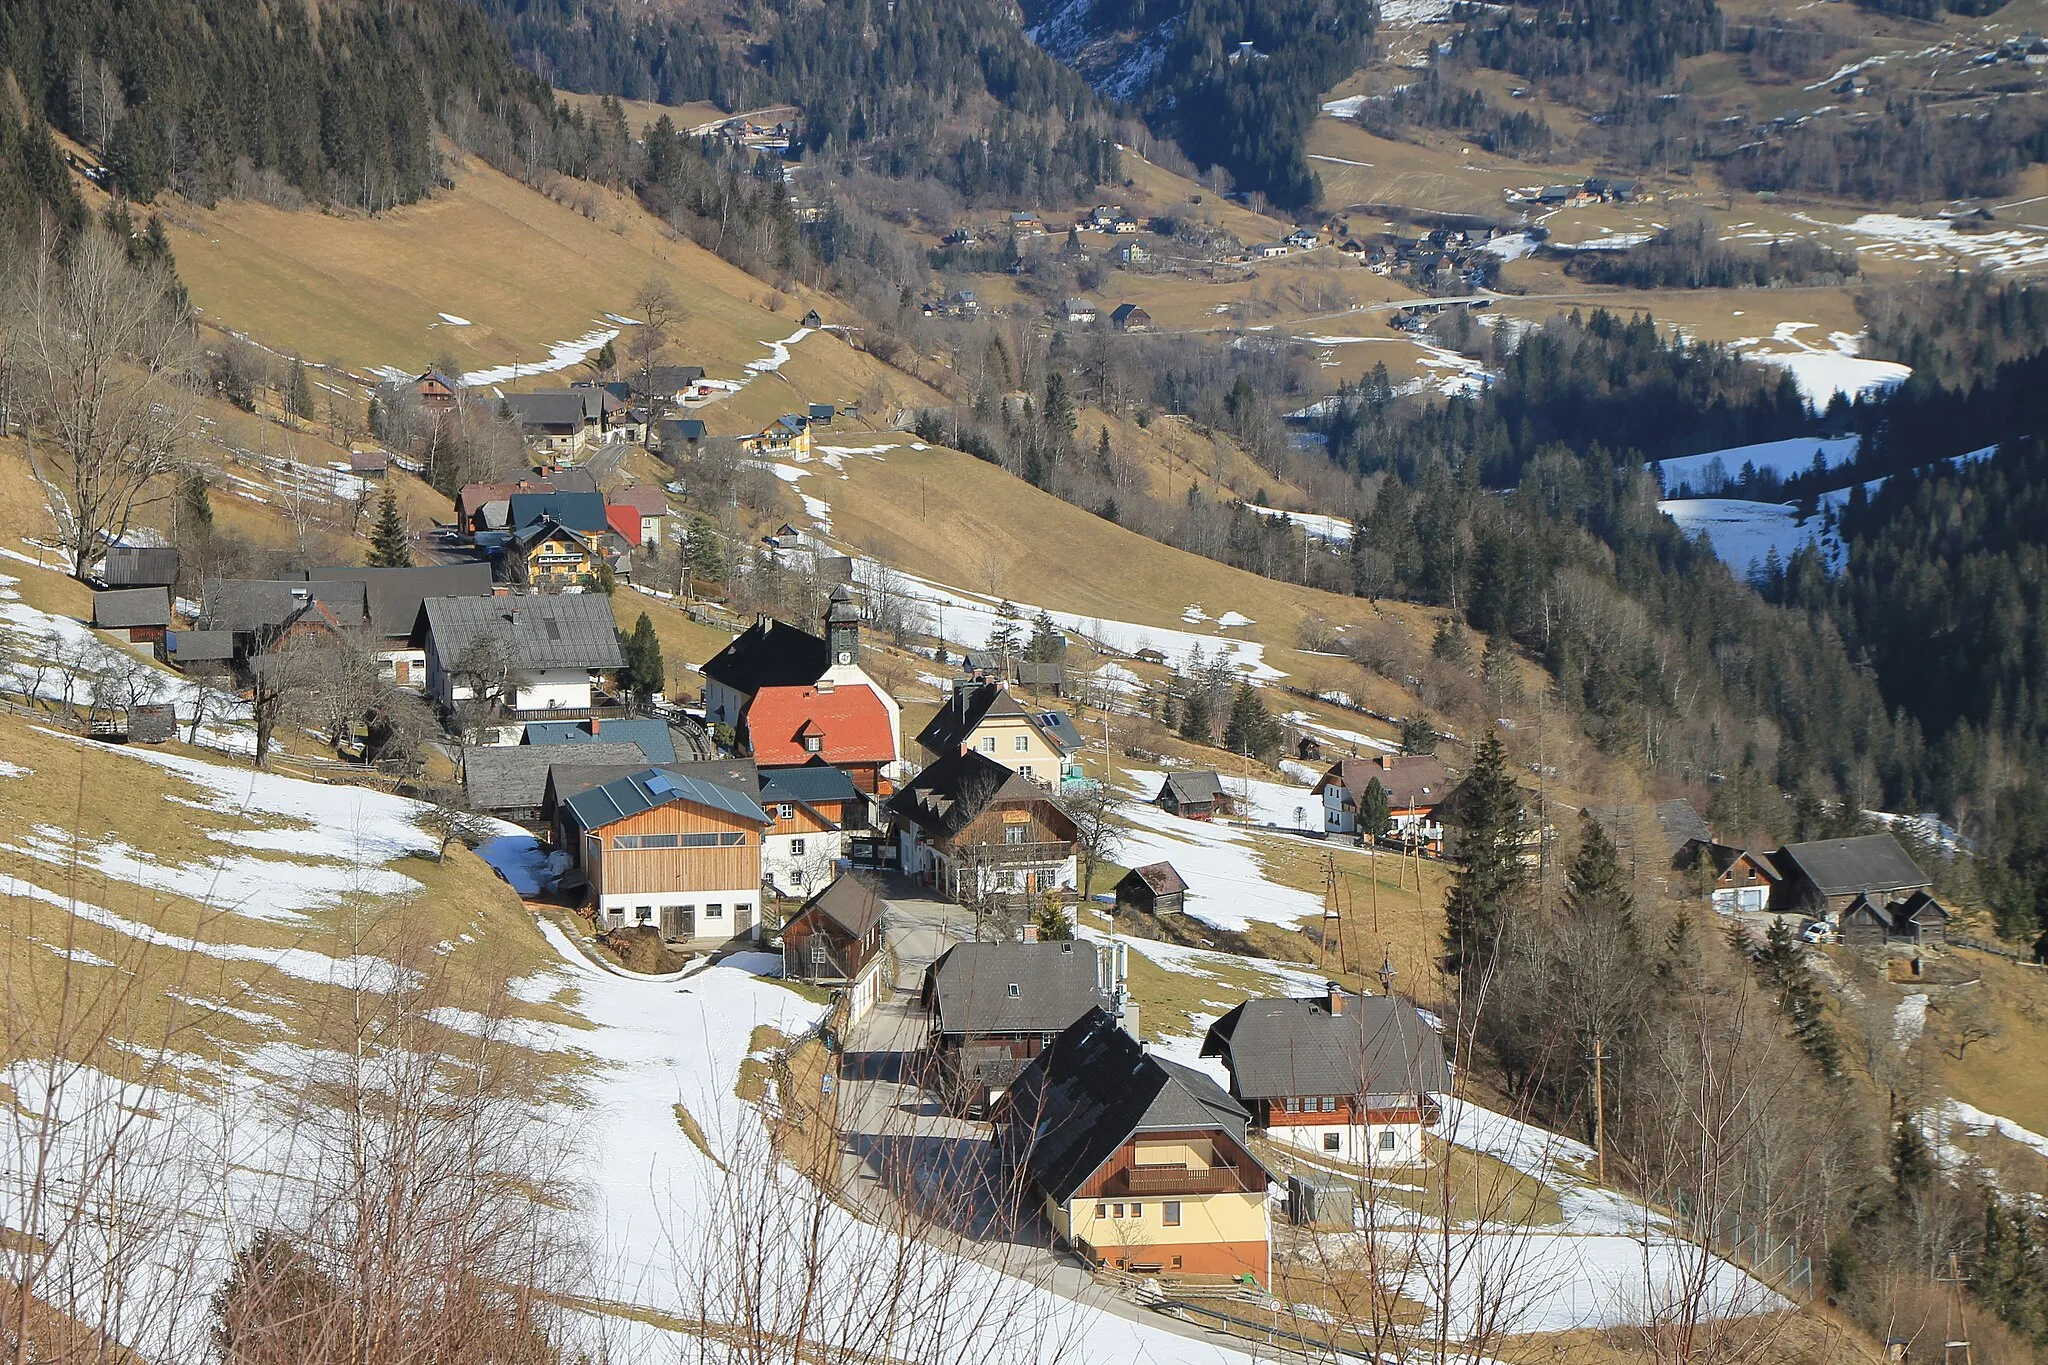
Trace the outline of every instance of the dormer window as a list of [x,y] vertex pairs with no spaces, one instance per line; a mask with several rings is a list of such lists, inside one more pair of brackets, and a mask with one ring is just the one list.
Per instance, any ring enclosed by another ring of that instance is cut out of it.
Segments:
[[804,748],[807,753],[820,753],[822,748],[822,737],[817,735],[806,735],[803,740]]
[[1019,983],[1009,983],[1007,990],[1008,998],[1019,998],[1021,994]]

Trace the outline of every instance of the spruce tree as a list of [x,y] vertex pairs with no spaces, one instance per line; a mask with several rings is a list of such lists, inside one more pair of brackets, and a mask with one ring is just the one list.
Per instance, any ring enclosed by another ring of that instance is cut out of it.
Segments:
[[664,689],[665,669],[659,640],[649,615],[642,611],[633,630],[624,643],[622,651],[626,665],[625,674],[620,680],[621,685],[644,702]]
[[314,412],[314,399],[311,386],[302,359],[294,355],[289,366],[285,396],[285,405],[288,415],[295,420],[307,420]]
[[1234,693],[1225,732],[1225,745],[1233,752],[1254,757],[1264,757],[1278,747],[1280,739],[1279,728],[1268,711],[1254,686],[1247,681],[1239,683]]
[[988,639],[988,648],[1007,665],[1018,653],[1022,643],[1021,618],[1018,608],[1011,601],[1004,599],[996,608],[996,619]]
[[1437,745],[1437,733],[1433,724],[1427,717],[1418,714],[1407,718],[1401,722],[1400,733],[1401,752],[1411,755],[1426,755],[1435,753]]
[[382,494],[379,505],[378,518],[371,535],[372,546],[368,562],[371,567],[392,568],[411,567],[413,563],[408,534],[399,510],[394,490],[388,484]]
[[1376,842],[1386,837],[1391,827],[1391,803],[1387,790],[1378,777],[1373,777],[1359,799],[1358,820],[1361,836],[1366,840]]
[[1057,902],[1048,900],[1041,908],[1036,918],[1038,941],[1072,941],[1075,936],[1072,919]]
[[1193,686],[1181,704],[1178,731],[1183,738],[1198,743],[1209,744],[1214,742],[1212,710],[1207,692],[1199,686]]
[[1526,888],[1527,871],[1522,858],[1528,821],[1499,738],[1490,732],[1479,746],[1472,769],[1460,790],[1455,820],[1461,831],[1460,850],[1465,864],[1446,899],[1445,949],[1450,970],[1461,973],[1484,968],[1491,960],[1507,918]]
[[1569,871],[1564,903],[1566,913],[1612,926],[1615,931],[1634,936],[1634,896],[1621,866],[1618,851],[1602,825],[1588,813],[1581,811],[1579,848]]
[[1047,612],[1041,609],[1034,618],[1031,637],[1026,648],[1026,656],[1035,662],[1044,663],[1058,659],[1065,650],[1065,638]]
[[715,528],[708,518],[700,514],[691,519],[685,542],[685,559],[691,576],[712,583],[722,583],[726,576],[725,558]]

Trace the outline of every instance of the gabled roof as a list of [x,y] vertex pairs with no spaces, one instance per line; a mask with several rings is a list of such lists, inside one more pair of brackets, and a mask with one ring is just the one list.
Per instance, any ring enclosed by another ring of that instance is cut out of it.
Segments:
[[704,367],[689,365],[656,365],[644,375],[636,371],[628,377],[637,392],[641,391],[644,379],[646,392],[652,396],[672,395],[681,392],[704,377]]
[[[874,688],[861,683],[828,687],[764,687],[755,693],[743,716],[746,746],[758,765],[768,767],[803,765],[818,757],[832,764],[889,763],[897,757],[888,708]],[[819,747],[813,750],[807,741],[817,739]]]
[[550,517],[565,527],[588,534],[605,531],[609,527],[603,495],[595,492],[515,492],[509,495],[510,521],[513,529],[523,529]]
[[1178,804],[1197,805],[1213,803],[1226,797],[1219,775],[1212,770],[1168,773],[1156,799],[1173,798]]
[[1774,858],[1789,877],[1796,868],[1822,895],[1830,897],[1865,892],[1886,892],[1925,888],[1931,881],[1889,832],[1862,836],[1814,841],[1785,845]]
[[1086,742],[1069,714],[1063,711],[1043,711],[1033,713],[1033,719],[1042,734],[1050,740],[1055,748],[1067,753],[1076,752],[1086,747]]
[[[589,720],[531,721],[525,727],[524,746],[559,748],[573,746],[580,750],[610,742],[632,743],[638,746],[650,764],[671,765],[676,759],[672,733],[665,722],[657,719],[626,719]],[[558,752],[554,761],[598,762],[603,760],[592,757],[569,758]]]
[[117,629],[139,627],[167,627],[172,620],[169,588],[162,586],[98,590],[93,595],[93,626],[106,629]]
[[736,637],[703,666],[703,675],[746,695],[771,686],[809,686],[822,676],[830,663],[826,642],[808,631],[772,618],[763,618]]
[[1775,881],[1779,879],[1778,871],[1767,855],[1748,849],[1707,840],[1689,839],[1679,850],[1673,864],[1680,870],[1689,870],[1697,866],[1699,858],[1704,854],[1716,877],[1726,874],[1739,860],[1748,860],[1766,880]]
[[966,827],[993,805],[1023,801],[1045,804],[1065,819],[1065,813],[1045,790],[982,753],[973,750],[951,754],[934,762],[897,790],[886,805],[890,812],[935,837],[946,838]]
[[827,920],[838,927],[851,939],[861,940],[882,921],[885,903],[875,883],[861,874],[849,872],[841,875],[806,902],[791,919],[814,916]]
[[[1111,316],[1114,321],[1127,321],[1137,315],[1149,319],[1149,312],[1137,304],[1124,303],[1117,306],[1112,312]],[[1137,244],[1126,244],[1118,249],[1127,251],[1137,249]]]
[[1232,1073],[1234,1092],[1243,1099],[1261,1099],[1295,1095],[1350,1095],[1392,1101],[1449,1090],[1450,1079],[1439,1037],[1412,1004],[1397,996],[1361,996],[1343,993],[1341,1013],[1332,1014],[1327,997],[1250,999],[1213,1024],[1204,1040],[1201,1056],[1221,1056]]
[[608,496],[608,503],[613,506],[631,507],[645,517],[658,517],[668,515],[668,495],[665,489],[656,484],[630,484],[614,490]]
[[593,831],[668,804],[688,803],[763,825],[773,822],[749,795],[668,770],[650,767],[589,789],[563,802],[582,830]]
[[1922,889],[1892,907],[1896,922],[1913,923],[1946,922],[1950,917],[1949,913],[1929,891]]
[[599,418],[602,401],[598,390],[560,390],[505,395],[501,400],[514,419],[526,428],[573,429]]
[[1027,713],[1002,683],[994,681],[974,681],[959,683],[918,736],[918,743],[933,754],[941,756],[957,752],[980,725],[989,719],[1015,717],[1028,718]]
[[642,514],[638,509],[628,505],[608,504],[606,508],[608,528],[630,547],[638,547],[642,542]]
[[489,596],[492,591],[492,572],[487,561],[424,565],[403,568],[329,567],[305,570],[305,578],[312,582],[363,584],[371,631],[388,639],[411,638],[418,627],[422,605],[427,597]]
[[506,502],[513,494],[522,492],[549,493],[555,491],[554,482],[547,480],[526,480],[517,482],[477,483],[466,484],[459,490],[456,501],[456,511],[459,518],[466,522],[473,518],[486,504]]
[[1059,1032],[1089,1011],[1111,1003],[1100,983],[1097,946],[1090,941],[957,943],[926,969],[923,991],[924,1004],[934,1012],[938,1032],[974,1037]]
[[107,550],[101,577],[109,588],[165,586],[175,583],[179,565],[179,551],[172,547],[115,545]]
[[1186,892],[1190,888],[1170,862],[1162,861],[1134,868],[1127,874],[1127,878],[1135,879],[1144,885],[1155,895],[1166,895]]
[[218,662],[231,660],[234,656],[234,637],[232,632],[221,630],[182,630],[168,632],[166,649],[173,661],[182,664],[198,662]]
[[354,628],[368,624],[366,588],[359,582],[338,583],[279,580],[215,580],[205,586],[201,621],[210,629],[243,632],[282,628],[316,606],[326,608],[326,617],[339,626]]
[[1338,785],[1355,801],[1360,799],[1372,780],[1378,779],[1388,795],[1390,808],[1397,811],[1428,809],[1439,803],[1453,785],[1448,770],[1439,758],[1425,755],[1380,755],[1339,760],[1312,786],[1311,794],[1319,794],[1331,785]]
[[1099,1007],[1074,1022],[1019,1074],[1006,1091],[997,1122],[999,1144],[1012,1161],[1019,1161],[1037,1186],[1056,1203],[1070,1199],[1128,1140],[1147,1132],[1219,1131],[1243,1149],[1250,1119],[1245,1109],[1204,1073],[1148,1052]]
[[860,794],[851,777],[841,769],[821,760],[798,767],[780,767],[761,770],[759,774],[759,798],[764,807],[784,802],[794,802],[808,805],[859,800]]
[[[540,809],[548,786],[551,767],[563,763],[563,750],[551,747],[538,748],[523,746],[478,746],[465,751],[464,788],[471,806],[481,811],[502,811]],[[632,772],[646,768],[649,756],[634,742],[605,740],[576,747],[576,760],[615,765]]]
[[548,769],[541,805],[542,818],[552,821],[558,808],[573,796],[650,767],[707,782],[758,800],[759,778],[751,760],[729,759],[651,765],[647,762],[601,763],[586,761],[585,756],[593,746],[547,746],[541,751],[554,753],[554,761]]
[[537,669],[556,668],[610,670],[624,666],[609,599],[601,594],[507,597],[432,597],[424,603],[428,634],[444,667],[456,664],[475,641],[490,636],[503,640],[514,667]]

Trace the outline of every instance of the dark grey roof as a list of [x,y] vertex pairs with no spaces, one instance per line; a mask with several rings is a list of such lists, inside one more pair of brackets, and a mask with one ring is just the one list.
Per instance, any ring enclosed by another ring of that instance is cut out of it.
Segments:
[[1350,1095],[1392,1100],[1449,1090],[1450,1079],[1439,1037],[1411,1003],[1397,996],[1364,996],[1342,994],[1343,1012],[1332,1015],[1326,995],[1307,999],[1267,998],[1248,1000],[1212,1025],[1203,1043],[1201,1056],[1221,1056],[1232,1073],[1234,1092],[1242,1098],[1259,1099],[1293,1095]]
[[526,428],[574,429],[586,423],[598,421],[601,400],[596,390],[561,390],[505,395],[502,401],[514,419]]
[[629,377],[635,393],[643,392],[650,396],[671,396],[681,392],[704,377],[705,370],[701,366],[657,365],[644,374],[636,370]]
[[587,468],[579,467],[553,468],[548,477],[556,493],[599,493],[595,474]]
[[702,674],[748,696],[767,686],[807,686],[817,681],[830,665],[826,642],[807,630],[770,618],[760,620],[736,637],[703,666]]
[[992,680],[959,683],[918,737],[918,742],[930,752],[941,756],[957,751],[977,727],[991,717],[1026,716],[1025,710],[1001,683]]
[[401,568],[327,567],[307,570],[304,576],[308,581],[363,584],[372,631],[388,639],[411,638],[419,624],[422,603],[430,597],[487,596],[492,593],[492,571],[487,561],[424,565]]
[[854,939],[863,938],[881,921],[886,905],[874,880],[857,873],[848,872],[841,875],[813,897],[797,912],[798,916],[814,914],[829,920]]
[[567,749],[555,748],[555,761],[549,769],[541,805],[542,817],[551,820],[559,806],[577,794],[651,767],[717,785],[759,800],[759,775],[752,760],[735,758],[679,763],[589,763],[582,760],[586,745]]
[[428,633],[443,664],[452,665],[479,639],[493,635],[505,641],[510,659],[518,668],[562,668],[615,669],[624,664],[608,596],[599,593],[552,596],[428,598],[424,605]]
[[175,583],[179,566],[179,551],[173,547],[113,546],[106,553],[102,579],[110,588],[129,587],[165,586]]
[[1923,888],[1931,881],[1889,832],[1785,845],[1774,858],[1782,872],[1789,876],[1796,868],[1824,897],[1869,892],[1887,892]]
[[301,616],[314,602],[326,608],[341,626],[355,628],[368,624],[366,589],[361,582],[311,582],[304,580],[215,580],[205,586],[201,622],[209,629],[242,632],[281,628]]
[[1173,772],[1166,776],[1159,794],[1160,798],[1171,796],[1177,803],[1197,805],[1216,802],[1226,797],[1220,777],[1212,770],[1192,772]]
[[182,630],[169,632],[167,638],[167,650],[174,662],[181,663],[226,661],[234,658],[234,636],[229,631]]
[[799,802],[808,803],[857,800],[860,794],[851,777],[841,769],[819,762],[798,767],[771,769],[761,773],[759,798],[764,806],[781,802]]
[[1094,1009],[1076,1021],[1022,1071],[1006,1091],[997,1120],[997,1142],[1010,1161],[1021,1165],[1041,1191],[1059,1203],[1071,1198],[1129,1139],[1144,1132],[1223,1131],[1242,1149],[1250,1119],[1244,1108],[1204,1073],[1146,1052],[1105,1010]]
[[515,530],[537,525],[551,517],[563,527],[586,533],[598,533],[608,528],[609,522],[603,495],[595,491],[564,491],[559,489],[553,492],[523,492],[511,494],[508,499],[510,523]]
[[1110,1003],[1099,982],[1097,946],[1089,941],[967,943],[955,945],[927,968],[923,991],[926,1006],[935,1013],[939,1032],[976,1037],[1059,1032],[1090,1010]]
[[171,605],[168,587],[156,586],[96,591],[93,596],[93,624],[98,627],[112,629],[135,627],[168,626],[171,620]]
[[[551,766],[562,763],[564,751],[558,748],[522,746],[480,746],[465,751],[465,789],[470,805],[479,811],[539,810],[548,784]],[[649,760],[638,744],[623,740],[586,743],[573,751],[580,762],[618,765],[632,772],[645,768]]]
[[773,822],[749,795],[665,769],[649,767],[570,797],[564,803],[578,825],[585,830],[595,830],[647,811],[682,800],[765,825]]
[[1068,713],[1061,711],[1045,711],[1036,713],[1034,717],[1040,728],[1053,738],[1060,746],[1071,752],[1085,748],[1086,741]]
[[890,812],[935,836],[946,837],[958,832],[996,802],[1007,800],[1042,801],[1060,810],[1045,790],[978,751],[954,752],[932,763],[899,789],[886,804]]
[[1185,892],[1190,888],[1170,862],[1163,861],[1134,868],[1127,875],[1127,879],[1133,879],[1142,884],[1155,895],[1165,895]]
[[[1652,811],[1667,854],[1675,856],[1690,842],[1712,843],[1712,837],[1707,823],[1687,800],[1680,798],[1656,803]],[[1631,805],[1587,807],[1589,813],[1618,847],[1626,849],[1635,846],[1638,823],[1644,813],[1641,807]]]

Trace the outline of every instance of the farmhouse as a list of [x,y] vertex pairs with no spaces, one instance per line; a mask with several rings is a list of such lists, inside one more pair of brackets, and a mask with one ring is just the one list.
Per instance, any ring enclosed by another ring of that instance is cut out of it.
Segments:
[[1252,1277],[1262,1285],[1271,1284],[1270,1230],[1266,1197],[1271,1175],[1249,1151],[1247,1111],[1204,1073],[1149,1052],[1099,1007],[1069,1026],[1019,1074],[993,1113],[997,1150],[1013,1187],[1037,1201],[1057,1235],[1095,1264],[1129,1272]]
[[1098,318],[1098,309],[1092,301],[1080,298],[1067,299],[1063,307],[1064,316],[1068,322],[1087,325],[1095,323]]
[[1022,893],[1028,896],[1074,887],[1077,873],[1075,855],[1076,825],[1046,790],[975,750],[944,757],[927,767],[888,800],[887,809],[895,817],[901,869],[957,901],[972,902],[988,896]]
[[1229,814],[1235,805],[1225,790],[1219,775],[1213,770],[1168,773],[1152,803],[1169,812],[1187,819],[1207,820],[1219,814]]
[[1149,311],[1138,305],[1124,302],[1111,312],[1111,325],[1115,331],[1130,333],[1141,333],[1149,330],[1153,324]]
[[578,461],[601,434],[602,398],[597,390],[557,390],[505,395],[500,401],[505,412],[516,422],[529,445],[558,460]]
[[567,762],[609,765],[620,770],[618,775],[650,766],[650,757],[637,743],[607,740],[577,746],[570,757],[557,747],[524,745],[472,747],[464,753],[463,774],[465,795],[471,808],[539,831],[546,826],[542,814],[552,768]]
[[669,514],[668,493],[657,484],[627,484],[607,496],[607,506],[613,526],[617,524],[616,514],[622,509],[631,510],[638,522],[638,534],[633,538],[636,543],[660,543],[664,520]]
[[158,586],[101,590],[93,593],[92,624],[95,628],[116,633],[129,644],[162,644],[173,618],[169,588]]
[[1182,913],[1188,885],[1171,863],[1162,861],[1132,869],[1115,887],[1116,908],[1118,912],[1134,911],[1160,915]]
[[1126,266],[1144,263],[1150,259],[1151,254],[1142,244],[1133,241],[1120,244],[1111,250],[1110,257],[1114,263]]
[[920,999],[928,1017],[927,1056],[944,1097],[962,1112],[986,1112],[986,1104],[998,1096],[1020,1068],[1069,1026],[1093,1009],[1115,1009],[1115,994],[1095,944],[1085,941],[1054,942],[978,942],[953,945],[925,970]]
[[508,581],[547,592],[596,586],[614,559],[605,542],[605,532],[585,532],[563,524],[552,514],[547,514],[518,528],[504,545],[501,560]]
[[1682,847],[1676,860],[1679,867],[1707,880],[1710,903],[1717,913],[1758,912],[1767,909],[1779,875],[1768,854],[1707,840],[1692,839]]
[[918,744],[935,759],[974,749],[1026,778],[1051,786],[1067,775],[1072,750],[1046,718],[1059,713],[1032,713],[1022,706],[1003,683],[994,681],[965,681],[958,684],[917,738]]
[[[587,901],[600,926],[656,925],[665,939],[705,951],[759,935],[761,831],[770,820],[751,797],[723,786],[651,767],[568,797],[560,814],[564,848],[587,889]],[[564,889],[574,889],[573,878],[564,878]]]
[[403,568],[327,567],[305,570],[308,583],[359,584],[365,596],[368,644],[376,651],[380,677],[410,687],[424,687],[426,672],[422,611],[428,597],[488,597],[494,592],[491,566],[481,561],[441,565],[421,565]]
[[1381,754],[1366,758],[1347,758],[1336,761],[1310,789],[1322,799],[1326,832],[1354,834],[1359,833],[1359,812],[1368,788],[1376,780],[1386,794],[1390,815],[1389,834],[1403,844],[1435,850],[1441,846],[1443,831],[1433,814],[1453,784],[1446,766],[1434,756]]
[[605,676],[624,666],[608,597],[593,595],[504,598],[460,597],[429,598],[424,605],[427,693],[448,713],[465,703],[480,703],[502,718],[494,742],[517,743],[524,720],[563,718],[562,713],[588,712],[597,702]]
[[1825,918],[1835,918],[1862,898],[1880,904],[1930,888],[1930,880],[1889,832],[1868,835],[1789,844],[1772,854],[1770,860],[1781,876],[1770,908],[1781,912],[1797,912]]
[[756,455],[790,454],[808,455],[812,449],[811,421],[805,414],[784,414],[759,432],[740,438],[742,449]]
[[1435,1096],[1449,1091],[1450,1078],[1439,1036],[1411,1003],[1399,997],[1350,995],[1331,983],[1321,995],[1304,999],[1270,998],[1246,1001],[1210,1027],[1200,1055],[1220,1057],[1231,1074],[1231,1094],[1249,1108],[1253,1126],[1270,1139],[1349,1163],[1398,1168],[1425,1164],[1423,1132],[1439,1115]]

